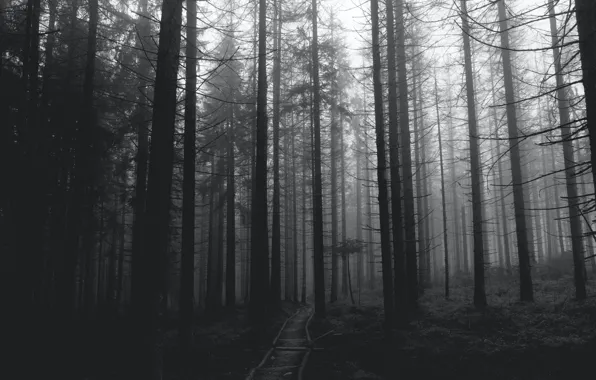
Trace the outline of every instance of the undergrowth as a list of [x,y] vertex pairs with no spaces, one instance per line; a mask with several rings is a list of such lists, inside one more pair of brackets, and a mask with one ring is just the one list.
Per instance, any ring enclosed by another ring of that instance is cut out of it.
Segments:
[[314,337],[324,336],[316,343],[325,350],[315,354],[309,370],[309,379],[362,379],[393,378],[396,373],[416,371],[419,378],[445,378],[447,373],[461,378],[506,379],[550,379],[559,378],[572,369],[580,366],[584,353],[596,351],[596,289],[592,283],[588,287],[589,298],[581,302],[574,299],[573,281],[565,277],[558,280],[536,281],[534,285],[535,303],[519,303],[519,287],[515,280],[487,282],[487,307],[477,310],[472,304],[473,287],[469,286],[453,287],[450,299],[445,299],[443,289],[428,289],[419,301],[419,309],[414,313],[408,326],[393,331],[394,340],[389,346],[384,342],[382,331],[383,313],[381,292],[362,292],[360,305],[353,306],[346,301],[340,301],[329,306],[326,320],[312,322],[311,330]]

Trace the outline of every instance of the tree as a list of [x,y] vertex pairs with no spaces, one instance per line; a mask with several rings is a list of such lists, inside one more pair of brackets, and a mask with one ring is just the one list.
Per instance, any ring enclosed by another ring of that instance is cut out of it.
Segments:
[[138,370],[144,379],[162,379],[163,365],[161,347],[162,334],[159,321],[162,312],[163,302],[166,292],[168,237],[170,217],[170,196],[172,184],[174,149],[173,145],[175,132],[177,74],[179,62],[178,57],[180,48],[182,0],[164,0],[162,7],[162,18],[160,24],[160,40],[158,48],[153,113],[153,126],[149,160],[147,194],[146,223],[144,245],[147,256],[146,277],[152,279],[145,284],[147,295],[145,309],[146,313],[140,325],[146,337],[143,355],[146,361]]
[[572,245],[574,268],[574,277],[576,292],[576,298],[582,300],[586,298],[584,249],[579,206],[579,200],[576,182],[575,164],[573,149],[572,135],[570,131],[569,103],[566,92],[562,69],[560,49],[558,48],[559,42],[554,8],[552,0],[548,1],[550,21],[550,25],[557,92],[557,96],[560,126],[563,151],[568,208],[570,220],[570,228]]
[[520,297],[521,301],[533,301],[533,290],[530,266],[530,253],[528,239],[524,202],[523,179],[521,167],[520,152],[518,137],[518,130],[515,97],[514,93],[509,41],[509,30],[504,0],[499,0],[498,3],[502,62],[505,87],[505,91],[510,150],[513,190],[517,241],[518,247],[520,286]]
[[596,81],[596,48],[594,48],[596,41],[596,5],[594,1],[586,0],[575,0],[575,7],[577,23],[577,30],[579,38],[579,47],[581,58],[582,73],[583,75],[582,81],[584,86],[587,121],[587,128],[589,132],[589,136],[591,151],[591,159],[593,182],[596,183],[596,150],[596,89],[593,85]]
[[449,261],[448,238],[448,224],[446,203],[445,190],[444,168],[443,163],[442,143],[439,110],[439,103],[436,74],[435,73],[435,105],[437,116],[437,128],[439,148],[439,161],[441,180],[441,198],[443,222],[443,238],[444,260],[444,286],[445,298],[448,299],[450,294],[449,281]]
[[388,195],[386,173],[386,163],[385,140],[383,105],[381,82],[381,65],[379,35],[379,12],[377,0],[371,0],[372,45],[373,53],[373,77],[375,108],[375,122],[377,157],[377,168],[378,186],[379,190],[378,199],[380,219],[382,263],[383,286],[384,326],[386,339],[391,340],[393,317],[393,283],[391,261],[391,253],[389,223],[389,212]]
[[472,193],[473,221],[474,256],[474,304],[477,308],[486,306],[486,297],[484,279],[484,258],[482,216],[481,183],[480,155],[478,143],[478,135],[476,118],[475,97],[470,44],[469,34],[470,30],[468,22],[468,16],[466,0],[461,0],[461,12],[465,67],[468,116],[468,126],[470,150]]
[[263,323],[266,312],[269,285],[268,238],[267,213],[260,210],[266,210],[267,200],[267,102],[266,53],[266,0],[259,0],[259,32],[258,55],[258,86],[257,109],[255,173],[253,178],[254,186],[251,217],[251,272],[250,277],[251,281],[250,292],[249,315],[253,324]]
[[[182,232],[180,296],[180,317],[179,336],[181,349],[189,360],[192,345],[193,331],[192,333],[194,304],[195,238],[195,167],[196,153],[195,149],[196,137],[196,107],[197,47],[196,2],[190,0],[187,4],[186,49],[186,68],[184,146],[183,181]],[[190,360],[184,364],[191,368]]]
[[[502,159],[498,159],[501,157],[500,145],[499,141],[496,141],[496,152],[498,160],[499,186],[499,193],[501,209],[501,219],[500,224],[502,228],[503,234],[505,265],[507,272],[511,274],[511,260],[509,238],[509,228],[507,224],[507,220],[505,196],[505,186],[503,178],[504,174]],[[492,113],[494,128],[495,139],[498,139],[499,135],[499,127],[496,110],[493,106]],[[493,66],[490,64],[490,78],[492,87],[494,88],[494,83]],[[491,91],[493,105],[496,104],[495,91]]]
[[274,21],[273,25],[274,33],[274,53],[273,80],[273,119],[272,123],[273,133],[273,199],[272,222],[271,285],[271,295],[273,304],[278,305],[281,299],[281,233],[280,210],[280,178],[279,155],[280,107],[281,71],[281,28],[282,24],[281,7],[281,0],[275,0],[273,5],[274,9]]
[[397,54],[399,93],[399,119],[401,132],[403,181],[404,187],[404,218],[407,278],[408,280],[408,301],[411,306],[416,306],[418,298],[418,270],[416,246],[416,239],[412,166],[409,124],[408,93],[408,85],[406,63],[406,55],[405,30],[403,4],[403,0],[396,0],[396,7],[395,11],[397,34]]
[[147,280],[146,260],[147,256],[143,247],[145,232],[147,187],[146,189],[149,149],[149,127],[148,123],[151,117],[149,106],[151,98],[148,88],[151,67],[149,59],[149,50],[151,34],[147,0],[142,0],[139,5],[138,34],[136,45],[144,54],[139,55],[139,92],[137,96],[138,105],[133,118],[137,134],[136,170],[135,183],[135,195],[133,205],[133,212],[134,216],[133,223],[132,242],[131,297],[133,312],[137,318],[142,318],[144,313],[142,300],[145,292]]
[[[331,66],[333,71],[331,79],[331,92],[330,96],[331,108],[330,141],[330,164],[331,218],[331,283],[330,302],[335,302],[338,297],[339,272],[338,251],[338,206],[337,197],[338,193],[337,178],[337,137],[338,127],[337,123],[338,115],[337,94],[338,90],[337,79],[337,71],[333,69],[335,68],[335,56],[332,56]],[[334,15],[332,10],[330,23],[331,31],[331,46],[336,44],[333,33],[335,28],[334,23]]]
[[387,27],[387,49],[388,71],[388,94],[390,161],[391,195],[392,226],[394,265],[394,279],[395,305],[398,317],[401,323],[407,319],[407,307],[408,285],[406,267],[406,257],[403,250],[403,231],[401,201],[401,183],[399,169],[398,124],[398,110],[396,72],[397,74],[396,61],[393,0],[386,0]]
[[313,169],[313,231],[314,265],[315,311],[315,315],[320,318],[325,318],[324,258],[323,219],[322,192],[321,157],[321,126],[320,115],[321,99],[319,77],[319,59],[317,7],[317,0],[312,0],[312,28],[313,32],[311,48],[312,58],[313,98],[314,136]]

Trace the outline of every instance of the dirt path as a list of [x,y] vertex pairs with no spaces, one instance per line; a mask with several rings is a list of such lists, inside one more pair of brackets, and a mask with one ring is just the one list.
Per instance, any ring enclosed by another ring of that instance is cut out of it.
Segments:
[[250,371],[247,380],[271,380],[276,379],[299,380],[302,378],[302,373],[312,349],[312,342],[307,328],[312,316],[312,312],[311,308],[306,307],[300,309],[285,322],[273,342],[272,347],[265,355],[259,365]]

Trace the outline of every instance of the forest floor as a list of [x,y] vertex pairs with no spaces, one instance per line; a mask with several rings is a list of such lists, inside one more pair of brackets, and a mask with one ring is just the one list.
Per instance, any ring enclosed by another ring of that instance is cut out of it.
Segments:
[[535,302],[531,304],[518,302],[519,289],[515,279],[498,284],[487,283],[488,306],[481,312],[472,306],[473,287],[453,287],[449,301],[444,299],[443,289],[429,289],[420,300],[420,306],[408,326],[394,330],[394,340],[389,346],[384,342],[381,326],[383,315],[381,291],[362,293],[360,305],[351,305],[347,299],[328,306],[327,318],[322,321],[312,320],[310,332],[317,345],[324,350],[312,353],[305,375],[307,380],[358,379],[465,379],[500,380],[567,379],[593,372],[596,352],[596,286],[589,284],[587,300],[581,303],[574,300],[573,278],[564,277],[557,281],[537,281],[534,285]]
[[[515,278],[499,283],[487,282],[487,299],[489,306],[477,311],[472,304],[473,286],[453,286],[449,300],[445,300],[442,289],[438,287],[426,291],[408,325],[394,330],[392,344],[385,343],[382,328],[383,312],[381,291],[366,291],[356,296],[357,306],[344,299],[327,305],[327,318],[321,321],[313,319],[309,329],[316,347],[323,348],[311,354],[303,380],[430,379],[535,380],[566,379],[593,372],[596,355],[596,284],[590,283],[588,287],[588,299],[581,303],[574,300],[573,278],[566,276],[558,280],[539,280],[534,283],[535,302],[530,304],[518,302],[519,287]],[[247,320],[247,310],[243,306],[223,313],[210,321],[199,318],[195,327],[194,378],[204,380],[243,380],[251,369],[259,363],[284,321],[298,309],[301,305],[283,302],[281,308],[260,331],[253,330]],[[114,380],[134,378],[134,369],[129,367],[133,347],[121,338],[126,334],[126,326],[95,330],[93,336],[81,335],[75,347],[84,347],[83,340],[89,348],[78,350],[72,359],[85,374],[84,380]],[[164,346],[164,380],[182,380],[175,324],[173,320],[166,330]],[[51,359],[51,364],[60,366],[59,362]]]
[[[233,310],[225,310],[208,320],[203,317],[197,317],[194,333],[195,341],[192,378],[204,380],[244,380],[251,369],[257,365],[270,347],[273,340],[286,319],[298,309],[300,305],[282,301],[281,307],[264,326],[262,330],[253,329],[248,322],[247,309],[241,305]],[[91,336],[80,337],[82,347],[82,340],[86,341],[85,349],[78,350],[77,364],[79,368],[78,373],[85,375],[74,378],[89,380],[126,380],[135,379],[135,369],[131,367],[135,348],[126,338],[128,334],[125,325],[120,324],[95,330]],[[178,337],[175,320],[165,321],[164,348],[164,380],[174,380],[183,379],[182,368],[178,346]]]
[[237,313],[226,317],[214,323],[195,327],[196,357],[202,359],[196,361],[193,374],[195,379],[208,380],[244,380],[252,368],[257,366],[265,354],[271,347],[273,341],[286,319],[297,311],[301,305],[283,301],[281,309],[274,315],[266,326],[264,331],[256,331],[251,328],[247,320],[247,312],[246,308],[237,309]]

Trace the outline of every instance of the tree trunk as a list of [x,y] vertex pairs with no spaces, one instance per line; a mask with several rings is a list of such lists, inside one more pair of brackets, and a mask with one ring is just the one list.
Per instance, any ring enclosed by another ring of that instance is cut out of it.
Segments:
[[230,119],[228,133],[228,151],[227,174],[227,184],[226,188],[227,200],[226,233],[226,301],[226,306],[231,309],[235,308],[236,300],[236,235],[235,212],[235,194],[236,190],[235,181],[235,146],[234,117],[235,115],[233,103],[230,107]]
[[375,121],[377,156],[378,199],[380,218],[381,245],[382,259],[383,295],[385,338],[391,340],[393,317],[393,288],[392,265],[389,224],[389,209],[387,189],[385,140],[383,104],[381,77],[381,66],[379,32],[379,12],[377,0],[371,0],[372,45],[373,63],[373,77],[375,108]]
[[[579,45],[582,67],[584,89],[587,119],[587,127],[589,136],[591,151],[591,162],[592,168],[596,168],[596,88],[594,84],[596,80],[596,42],[596,2],[589,0],[575,0],[576,9],[577,29],[579,40]],[[596,170],[592,170],[593,181],[596,185]]]
[[372,205],[371,188],[370,169],[371,171],[369,156],[370,152],[367,143],[365,143],[365,153],[366,165],[365,170],[366,174],[365,178],[366,188],[367,209],[366,211],[368,216],[367,221],[367,235],[368,267],[369,286],[372,291],[376,288],[376,262],[373,237],[372,216]]
[[[504,251],[504,259],[507,272],[510,275],[512,269],[509,236],[509,229],[507,221],[506,205],[505,198],[506,200],[504,177],[504,173],[500,148],[500,142],[496,140],[496,152],[498,160],[499,185],[499,193],[501,212],[501,217],[500,224],[502,228]],[[499,138],[499,125],[497,117],[496,108],[492,106],[492,116],[494,127],[495,139]],[[494,83],[493,68],[490,64],[490,70],[491,86],[494,90]],[[491,92],[493,105],[496,105],[496,100],[495,91]]]
[[[216,255],[217,259],[217,267],[215,279],[215,310],[219,311],[223,303],[224,271],[224,261],[225,257],[224,252],[224,224],[225,216],[224,207],[226,200],[224,185],[224,174],[226,169],[223,157],[219,161],[217,173],[218,173],[217,179],[218,185],[217,184],[218,199],[216,223],[217,232],[216,233],[216,241],[217,251]],[[225,153],[220,155],[225,156]]]
[[321,159],[321,133],[320,110],[321,101],[319,77],[318,34],[318,23],[317,0],[312,0],[312,8],[313,20],[312,25],[313,31],[312,40],[313,86],[314,144],[313,171],[313,226],[314,268],[315,298],[315,315],[320,318],[325,318],[325,292],[324,279],[325,275],[324,262],[324,242],[323,219],[322,190]]
[[283,139],[284,163],[284,208],[284,238],[283,242],[284,250],[284,300],[290,301],[292,296],[292,267],[291,269],[292,262],[291,258],[290,229],[290,212],[289,214],[290,207],[289,168],[289,151],[288,134],[286,133]]
[[119,235],[120,239],[120,243],[118,259],[118,271],[117,300],[117,304],[122,305],[124,302],[123,294],[124,284],[124,269],[123,271],[124,263],[125,250],[126,230],[126,202],[123,202],[120,212],[121,215]]
[[[453,219],[454,231],[454,236],[453,240],[454,244],[454,248],[453,257],[451,258],[453,265],[453,273],[457,274],[461,269],[462,248],[465,243],[464,233],[460,231],[460,225],[459,218],[457,216],[460,212],[460,208],[458,200],[457,187],[458,187],[457,176],[457,167],[455,159],[454,147],[455,143],[454,133],[454,127],[452,122],[451,107],[451,99],[449,99],[448,135],[450,143],[449,144],[449,160],[451,163],[451,176],[452,202],[454,221]],[[465,226],[462,221],[461,230],[465,230]]]
[[[340,167],[341,190],[341,208],[342,212],[341,229],[342,230],[341,235],[342,242],[345,243],[347,238],[346,201],[346,192],[345,173],[346,169],[345,164],[344,139],[344,130],[343,113],[340,113],[339,134],[340,132],[340,151],[339,149],[341,168]],[[342,295],[347,298],[347,290],[348,288],[353,301],[349,269],[349,262],[350,258],[345,255],[342,258]],[[342,94],[340,94],[340,106],[342,103]]]
[[184,152],[183,173],[182,236],[180,274],[179,314],[179,343],[183,358],[183,365],[187,370],[187,376],[191,377],[191,352],[193,340],[194,289],[195,223],[195,169],[196,151],[195,147],[196,139],[196,113],[197,37],[197,27],[196,23],[197,13],[195,1],[187,1],[186,48],[186,65],[184,131]]
[[[552,206],[550,202],[552,201],[552,190],[548,178],[544,178],[545,198],[545,203],[547,241],[547,251],[543,258],[547,262],[553,258],[554,244],[553,240],[556,233],[556,227],[553,226],[554,217],[553,213],[551,209]],[[541,157],[543,173],[545,173],[550,169],[547,167],[546,156],[547,158],[546,146],[542,144],[541,149]],[[542,142],[547,142],[545,138]],[[542,109],[541,112],[542,115]],[[542,126],[542,120],[541,123]]]
[[[557,92],[561,136],[563,148],[568,209],[570,221],[570,228],[574,269],[574,278],[577,300],[584,300],[586,296],[586,287],[583,234],[582,232],[579,200],[577,188],[573,144],[572,140],[573,136],[570,130],[569,102],[567,98],[566,89],[561,64],[561,56],[558,46],[559,42],[553,1],[549,0],[550,28],[551,32]],[[596,7],[592,7],[592,21],[596,21]],[[588,105],[588,91],[593,91],[593,86],[590,90],[586,85],[586,105]],[[578,12],[578,31],[581,31],[580,17]],[[587,79],[585,75],[588,70],[584,70],[584,81]],[[590,137],[592,133],[596,133],[596,129],[590,131]],[[593,26],[592,32],[596,31]],[[592,49],[596,48],[592,44]],[[580,33],[580,42],[582,37]]]
[[461,0],[462,14],[461,12],[464,49],[467,103],[468,115],[468,126],[470,150],[472,193],[473,221],[474,261],[474,305],[478,308],[485,307],[487,303],[485,289],[484,266],[484,255],[482,223],[481,178],[482,174],[480,166],[480,152],[478,144],[478,137],[475,102],[475,95],[472,66],[467,9],[466,0]]
[[462,243],[463,251],[462,255],[463,261],[463,273],[468,274],[467,267],[468,269],[468,254],[469,256],[468,247],[468,238],[466,212],[465,208],[467,202],[463,201],[461,207],[461,217],[462,225],[461,223]]
[[307,139],[306,127],[304,125],[302,136],[303,134],[302,142],[303,146],[302,159],[302,187],[301,185],[302,193],[302,282],[301,303],[306,304],[306,296],[307,288],[306,283],[307,279],[307,275],[306,267],[307,263],[306,259],[307,255],[306,230],[306,218],[307,214],[306,203],[307,195],[306,191],[307,171],[307,147],[306,143]]
[[[493,169],[492,181],[492,185],[494,189],[494,210],[495,240],[496,252],[499,268],[505,268],[505,250],[509,248],[503,245],[502,237],[504,237],[502,230],[503,228],[499,218],[499,202],[500,178],[500,174],[497,169]],[[489,134],[494,136],[494,149],[491,142],[491,150],[497,151],[499,143],[496,126],[496,123],[493,130]],[[500,164],[500,156],[497,156],[497,158]]]
[[[117,302],[116,294],[117,286],[117,278],[116,276],[118,247],[119,237],[118,225],[115,221],[112,230],[112,242],[107,260],[108,260],[107,302],[107,310],[111,318],[114,318],[117,314],[116,306]],[[113,212],[114,216],[117,216],[119,211],[119,195],[114,196],[114,207]]]
[[[338,255],[338,234],[337,195],[338,191],[337,184],[337,131],[337,87],[336,78],[333,78],[331,86],[331,113],[330,136],[330,166],[331,176],[330,180],[331,188],[331,285],[330,302],[335,302],[338,297],[339,270]],[[333,32],[333,17],[331,20],[331,29]],[[333,35],[331,44],[334,44]],[[334,61],[330,64],[334,66]]]
[[[562,221],[563,218],[561,213],[560,196],[559,189],[556,177],[553,175],[553,183],[555,198],[556,217],[558,234],[557,234],[559,245],[559,257],[565,253],[565,244],[566,236]],[[558,169],[555,162],[555,152],[554,147],[551,147],[551,171],[554,172]],[[552,125],[552,123],[549,119],[549,125]]]
[[501,52],[502,56],[506,98],[506,103],[510,149],[514,203],[519,263],[520,289],[520,297],[521,301],[533,302],[533,288],[531,276],[530,255],[524,206],[524,191],[522,185],[523,179],[522,175],[517,120],[510,53],[508,26],[507,17],[504,0],[498,0],[498,6],[500,23]]
[[278,305],[281,299],[281,232],[280,209],[280,204],[279,143],[280,116],[281,64],[281,17],[280,13],[281,5],[281,0],[274,0],[274,16],[273,20],[274,38],[274,63],[272,77],[273,75],[273,120],[272,124],[273,130],[273,199],[272,222],[271,272],[271,299],[274,306]]
[[[424,257],[425,253],[425,238],[423,222],[424,216],[422,185],[423,180],[422,173],[423,164],[420,157],[421,143],[423,134],[420,115],[422,113],[418,103],[418,94],[419,90],[418,83],[418,79],[419,71],[417,74],[417,62],[413,62],[412,87],[413,104],[414,148],[414,153],[416,170],[415,171],[416,193],[416,217],[418,251],[419,257],[418,282],[419,287],[418,291],[421,295],[424,285],[424,281],[425,261]],[[414,47],[412,47],[412,57],[416,57],[416,52]]]
[[[293,132],[291,137],[292,153],[292,210],[293,218],[292,216],[293,248],[293,263],[292,267],[293,271],[293,298],[294,302],[298,302],[298,227],[297,204],[297,197],[296,174],[297,169],[296,164],[295,134]],[[294,125],[293,121],[291,125]]]
[[269,297],[268,227],[267,222],[267,199],[267,108],[266,35],[266,0],[259,0],[258,86],[257,109],[256,144],[255,174],[253,178],[254,188],[251,212],[251,233],[251,271],[250,278],[251,282],[250,291],[249,315],[252,323],[256,324],[264,322],[263,317],[268,314],[266,308]]
[[436,74],[434,75],[435,85],[435,105],[437,116],[437,124],[439,148],[439,157],[441,180],[441,198],[442,206],[443,228],[444,264],[444,286],[445,298],[448,299],[450,294],[449,283],[449,264],[448,235],[448,226],[446,202],[443,157],[441,131],[439,109],[439,99],[438,94]]
[[402,161],[402,167],[404,179],[404,216],[407,278],[408,284],[407,288],[408,294],[407,301],[412,306],[416,306],[418,301],[418,270],[416,246],[416,238],[414,208],[413,179],[412,169],[411,150],[410,146],[411,142],[409,127],[408,89],[406,63],[405,40],[405,29],[403,7],[403,0],[396,0],[395,12],[397,32],[397,52],[399,95],[399,121],[401,125]]
[[220,303],[217,295],[219,267],[219,254],[218,250],[219,240],[218,232],[219,218],[219,207],[221,201],[219,188],[219,181],[216,177],[216,165],[218,166],[216,159],[216,154],[212,155],[211,168],[210,200],[209,207],[209,218],[208,227],[209,231],[208,252],[208,265],[206,295],[206,312],[212,314],[217,310]]
[[145,347],[141,355],[146,361],[137,369],[144,379],[162,380],[163,370],[163,333],[160,327],[160,318],[163,313],[163,302],[166,296],[166,281],[169,265],[168,254],[171,193],[174,151],[173,147],[175,129],[177,76],[179,61],[181,26],[182,0],[164,0],[162,7],[162,18],[160,24],[160,38],[157,57],[157,63],[153,109],[153,127],[150,151],[148,174],[146,218],[146,226],[144,240],[144,246],[147,257],[147,278],[151,279],[146,285],[147,299],[146,310],[141,327],[145,333]]
[[[356,116],[352,118],[352,123],[355,136],[355,144],[356,176],[355,181],[356,203],[356,238],[358,242],[362,242],[363,237],[362,234],[362,199],[361,166],[362,160],[361,156],[362,146],[362,140],[360,128],[360,118]],[[363,277],[363,256],[364,252],[359,252],[357,259],[357,285],[359,292],[362,285]]]
[[[134,318],[138,320],[144,316],[143,304],[147,302],[145,298],[148,278],[144,276],[147,274],[147,254],[143,248],[146,222],[145,218],[147,191],[146,185],[147,179],[147,170],[149,151],[149,123],[151,116],[149,111],[150,97],[146,90],[151,67],[147,54],[139,54],[139,93],[136,98],[139,103],[135,119],[135,126],[137,130],[137,139],[135,191],[133,206],[132,254],[131,277],[131,300]],[[140,5],[139,28],[137,48],[147,51],[151,36],[147,0],[143,0]]]

